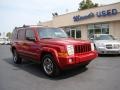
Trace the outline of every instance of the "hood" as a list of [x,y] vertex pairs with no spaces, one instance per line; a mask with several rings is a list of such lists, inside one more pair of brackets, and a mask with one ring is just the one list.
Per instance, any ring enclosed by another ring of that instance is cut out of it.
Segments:
[[56,38],[58,39],[44,39],[40,40],[40,42],[48,44],[52,44],[59,45],[57,44],[62,45],[73,45],[80,44],[78,45],[82,44],[91,43],[88,41],[78,39],[76,40],[77,39],[65,38],[58,38],[60,39]]
[[94,42],[95,44],[99,43],[108,44],[120,44],[120,41],[116,40],[95,40]]

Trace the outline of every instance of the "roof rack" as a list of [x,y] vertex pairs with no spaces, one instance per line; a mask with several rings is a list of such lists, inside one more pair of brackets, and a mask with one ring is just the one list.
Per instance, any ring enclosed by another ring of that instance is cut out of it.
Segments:
[[23,28],[30,27],[46,27],[48,26],[38,25],[25,25],[25,24],[21,27],[15,27],[15,29]]
[[25,25],[25,24],[21,27],[15,27],[15,29],[23,28],[28,27],[29,27],[29,25]]
[[29,25],[25,25],[24,23],[23,27],[25,28],[26,27],[31,27]]
[[40,25],[29,25],[29,27],[46,27],[48,26]]

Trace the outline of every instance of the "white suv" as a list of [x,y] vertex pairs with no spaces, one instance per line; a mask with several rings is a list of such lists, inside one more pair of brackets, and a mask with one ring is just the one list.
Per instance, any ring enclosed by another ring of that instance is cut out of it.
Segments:
[[0,44],[3,45],[4,43],[4,39],[2,38],[0,38]]

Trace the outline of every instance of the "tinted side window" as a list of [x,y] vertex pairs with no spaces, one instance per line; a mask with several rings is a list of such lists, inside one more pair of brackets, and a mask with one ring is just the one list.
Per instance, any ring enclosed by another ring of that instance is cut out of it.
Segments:
[[18,32],[18,39],[20,40],[24,40],[25,38],[25,29],[20,29]]
[[26,32],[26,37],[34,38],[35,37],[34,33],[32,29],[27,29]]

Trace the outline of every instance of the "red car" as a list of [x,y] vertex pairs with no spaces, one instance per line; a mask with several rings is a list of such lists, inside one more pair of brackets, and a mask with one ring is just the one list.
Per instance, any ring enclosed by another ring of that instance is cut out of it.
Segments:
[[97,53],[94,49],[94,47],[93,43],[89,42],[90,41],[76,40],[72,38],[68,38],[68,37],[64,30],[63,30],[59,28],[54,28],[39,26],[25,26],[25,25],[22,27],[16,27],[13,32],[12,36],[11,45],[11,50],[13,55],[13,59],[14,63],[19,64],[22,62],[22,58],[26,58],[25,59],[34,61],[41,64],[44,72],[45,72],[46,75],[51,76],[55,76],[59,74],[61,70],[69,69],[80,65],[85,67],[87,65],[94,59],[97,57]]

